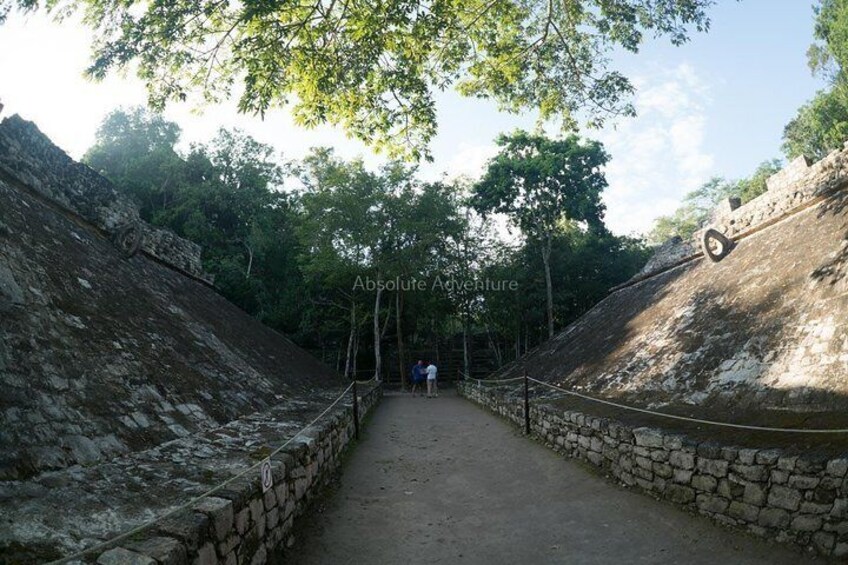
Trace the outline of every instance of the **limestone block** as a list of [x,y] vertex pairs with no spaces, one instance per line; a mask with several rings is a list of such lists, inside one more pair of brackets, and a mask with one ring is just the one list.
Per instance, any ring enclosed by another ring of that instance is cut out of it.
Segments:
[[697,468],[700,473],[711,475],[718,478],[724,477],[727,475],[729,464],[726,460],[710,459],[703,457],[699,457],[697,461]]
[[729,515],[739,520],[742,520],[748,522],[756,522],[758,515],[760,511],[760,507],[737,501],[732,501],[728,509]]
[[674,469],[672,479],[673,482],[683,484],[688,484],[690,483],[693,472],[692,470]]
[[177,538],[185,544],[188,551],[194,551],[205,541],[206,531],[210,521],[208,517],[204,514],[192,512],[178,514],[160,523],[158,530],[164,535]]
[[669,462],[671,465],[680,469],[693,469],[695,464],[695,458],[692,454],[681,451],[672,451],[669,457]]
[[234,518],[236,530],[239,535],[243,536],[247,530],[249,526],[250,522],[250,512],[249,508],[244,508],[236,514]]
[[766,501],[766,491],[764,486],[754,483],[747,483],[744,488],[743,499],[745,503],[757,506],[763,506]]
[[726,499],[716,496],[705,494],[699,494],[696,499],[696,504],[701,511],[720,514],[725,512],[729,504],[729,503]]
[[691,488],[682,485],[674,484],[670,484],[666,486],[665,494],[667,499],[678,504],[687,504],[693,502],[695,499],[695,491]]
[[691,485],[694,489],[702,492],[711,493],[715,491],[717,487],[717,480],[713,477],[709,475],[694,475],[691,481]]
[[802,497],[798,490],[780,485],[773,485],[770,490],[768,498],[768,505],[792,511],[798,510]]
[[826,555],[831,553],[834,547],[836,539],[836,535],[823,532],[815,532],[812,537],[812,541],[813,545],[818,552]]
[[802,515],[794,518],[791,523],[790,526],[793,530],[805,532],[811,532],[819,530],[822,525],[822,519],[820,516],[812,515]]
[[125,549],[121,547],[117,547],[106,551],[97,558],[97,563],[101,565],[156,565],[156,561],[150,557]]
[[764,481],[768,478],[768,471],[766,467],[761,465],[732,464],[730,468],[733,472],[747,481],[759,482]]
[[226,499],[213,497],[207,497],[198,502],[193,509],[208,515],[211,521],[218,541],[225,541],[233,527],[234,514],[232,502]]
[[791,475],[788,481],[788,485],[793,488],[802,489],[812,489],[818,486],[821,478],[814,476]]
[[162,565],[185,565],[188,561],[187,551],[184,545],[175,539],[163,537],[154,537],[148,539],[133,543],[127,547],[131,549],[156,560],[156,562]]
[[834,459],[829,461],[826,466],[826,473],[832,477],[843,478],[848,472],[848,459],[840,458],[838,459]]
[[651,448],[659,448],[663,447],[663,443],[664,437],[661,431],[650,428],[643,427],[641,428],[635,428],[633,431],[636,445]]
[[761,510],[758,517],[758,524],[765,527],[783,529],[789,526],[791,519],[791,515],[783,509],[766,507]]
[[217,565],[218,562],[215,550],[215,546],[210,542],[205,544],[199,549],[198,554],[193,563],[193,565]]

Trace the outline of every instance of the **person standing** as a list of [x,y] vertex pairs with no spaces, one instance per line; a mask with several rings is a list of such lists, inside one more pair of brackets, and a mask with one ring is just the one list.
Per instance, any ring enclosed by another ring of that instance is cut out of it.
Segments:
[[426,367],[427,383],[427,397],[438,397],[437,378],[437,367],[432,362]]
[[421,387],[420,391],[423,395],[423,387],[426,376],[425,374],[426,370],[423,360],[419,360],[412,368],[412,396],[416,396],[416,394],[419,390],[419,386]]

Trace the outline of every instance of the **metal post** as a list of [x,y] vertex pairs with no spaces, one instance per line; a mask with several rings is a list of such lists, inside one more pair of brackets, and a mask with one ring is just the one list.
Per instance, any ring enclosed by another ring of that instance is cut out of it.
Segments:
[[353,404],[353,415],[354,425],[355,439],[359,440],[360,436],[359,423],[359,409],[358,402],[357,383],[355,379],[352,386]]
[[529,404],[529,379],[527,373],[524,376],[524,408],[525,430],[526,435],[530,435],[531,429],[530,421]]

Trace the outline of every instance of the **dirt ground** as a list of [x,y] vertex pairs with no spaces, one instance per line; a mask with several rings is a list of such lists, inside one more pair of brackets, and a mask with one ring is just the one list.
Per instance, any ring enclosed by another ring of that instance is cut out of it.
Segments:
[[436,399],[388,394],[366,428],[362,441],[353,451],[334,490],[315,504],[310,516],[301,521],[294,546],[283,557],[286,563],[308,564],[461,563],[489,565],[523,563],[607,564],[612,563],[729,563],[796,564],[821,561],[795,551],[719,527],[708,520],[638,493],[627,491],[520,434],[518,429],[449,392]]

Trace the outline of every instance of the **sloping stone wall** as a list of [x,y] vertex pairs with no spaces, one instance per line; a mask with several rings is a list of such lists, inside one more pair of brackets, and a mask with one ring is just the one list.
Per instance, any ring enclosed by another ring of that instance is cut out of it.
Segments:
[[[820,458],[791,455],[780,449],[766,448],[760,449],[742,448],[710,442],[699,442],[682,435],[646,427],[633,427],[574,411],[563,411],[531,400],[530,417],[532,431],[555,451],[589,462],[622,483],[708,516],[720,523],[746,530],[754,535],[813,549],[820,554],[848,557],[848,458]],[[461,395],[520,425],[524,424],[523,397],[465,381],[457,386]]]
[[[353,408],[345,407],[334,411],[303,433],[272,460],[274,486],[263,495],[258,472],[229,485],[212,496],[201,500],[194,508],[171,517],[149,530],[97,555],[88,555],[84,561],[108,565],[151,565],[162,564],[173,565],[249,564],[256,565],[278,561],[272,557],[283,550],[290,540],[295,521],[305,511],[309,503],[330,481],[354,435]],[[360,421],[372,410],[382,397],[382,386],[375,386],[360,395]]]
[[[848,180],[848,148],[834,151],[818,162],[811,164],[807,158],[800,156],[767,180],[767,192],[739,207],[733,208],[723,202],[713,215],[712,223],[706,227],[713,227],[731,239],[743,237],[798,211],[845,187]],[[654,255],[629,284],[634,283],[670,268],[682,262],[702,255],[700,240],[704,230],[699,230],[689,241],[678,238],[670,240],[658,248]]]
[[141,250],[160,261],[185,273],[209,283],[213,280],[202,268],[200,246],[178,236],[171,231],[155,227],[140,220],[137,208],[129,198],[119,193],[109,181],[86,165],[76,162],[47,138],[34,124],[15,115],[0,121],[0,171],[52,202],[110,234],[127,224],[143,225],[144,237]]

